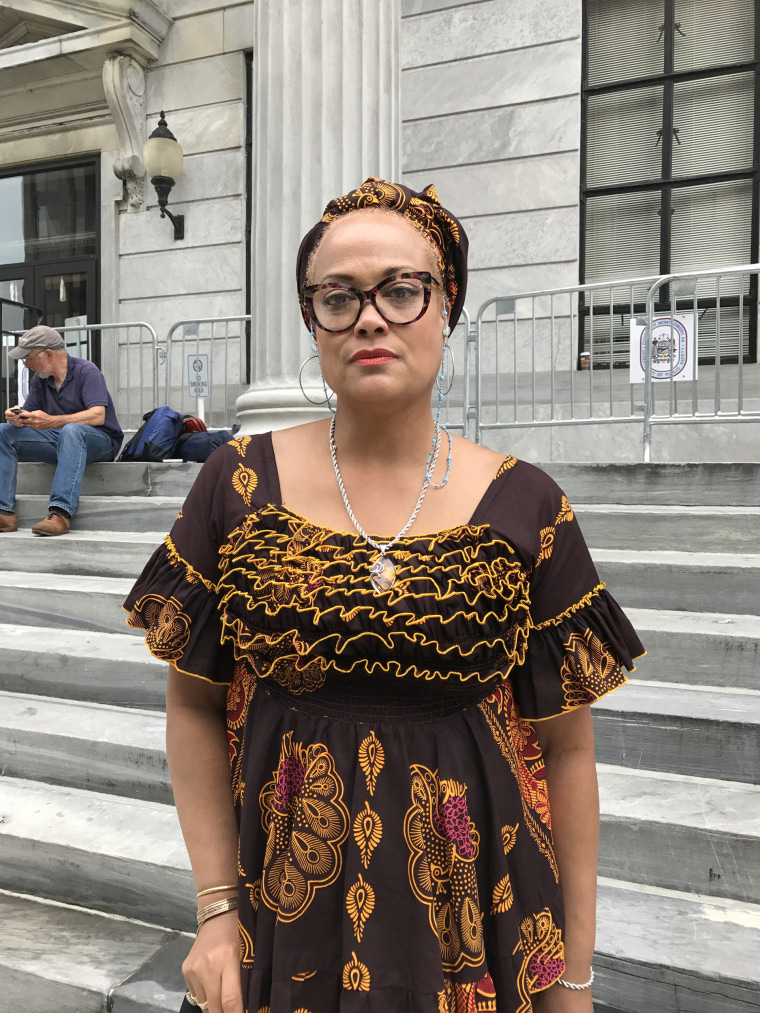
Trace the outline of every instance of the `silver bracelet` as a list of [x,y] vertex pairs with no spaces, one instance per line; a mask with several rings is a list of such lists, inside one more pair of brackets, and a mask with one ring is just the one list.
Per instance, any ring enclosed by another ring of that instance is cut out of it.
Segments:
[[574,990],[584,990],[589,988],[592,986],[595,976],[594,971],[592,966],[589,980],[585,983],[581,984],[573,983],[566,981],[562,978],[557,979],[558,983],[564,987]]

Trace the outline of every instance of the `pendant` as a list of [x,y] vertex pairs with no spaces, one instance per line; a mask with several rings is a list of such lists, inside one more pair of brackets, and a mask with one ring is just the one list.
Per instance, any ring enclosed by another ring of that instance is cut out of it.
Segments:
[[390,559],[382,553],[372,566],[370,570],[370,582],[376,594],[390,590],[394,584],[396,579],[396,568]]

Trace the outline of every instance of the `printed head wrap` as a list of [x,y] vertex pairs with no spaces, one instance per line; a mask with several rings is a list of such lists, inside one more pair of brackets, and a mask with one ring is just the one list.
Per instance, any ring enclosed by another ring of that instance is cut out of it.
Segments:
[[449,211],[442,207],[434,186],[430,184],[422,192],[416,192],[403,185],[392,183],[376,177],[368,177],[360,187],[328,203],[321,219],[302,239],[297,258],[297,282],[302,314],[306,327],[311,325],[301,292],[306,284],[306,274],[310,257],[318,245],[330,223],[353,211],[382,208],[401,214],[424,234],[435,250],[449,303],[449,325],[453,329],[457,322],[464,304],[467,280],[467,260],[468,240],[462,225]]

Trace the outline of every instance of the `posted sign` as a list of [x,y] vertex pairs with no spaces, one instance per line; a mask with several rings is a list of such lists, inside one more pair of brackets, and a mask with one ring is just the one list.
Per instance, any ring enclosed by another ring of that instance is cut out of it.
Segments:
[[[653,321],[651,340],[652,346],[652,365],[651,374],[653,382],[670,381],[672,375],[675,381],[697,379],[697,328],[694,314],[656,316]],[[632,318],[630,322],[630,383],[640,383],[645,381],[645,359],[648,328],[646,318]]]
[[194,398],[205,398],[210,395],[209,358],[208,354],[193,354],[187,356],[188,387],[189,395]]

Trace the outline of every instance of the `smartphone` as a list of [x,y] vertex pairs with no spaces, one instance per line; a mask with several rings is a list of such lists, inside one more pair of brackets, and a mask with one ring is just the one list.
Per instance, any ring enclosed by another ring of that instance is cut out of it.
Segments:
[[14,407],[9,410],[14,413],[19,414],[23,411],[23,409],[19,407]]

